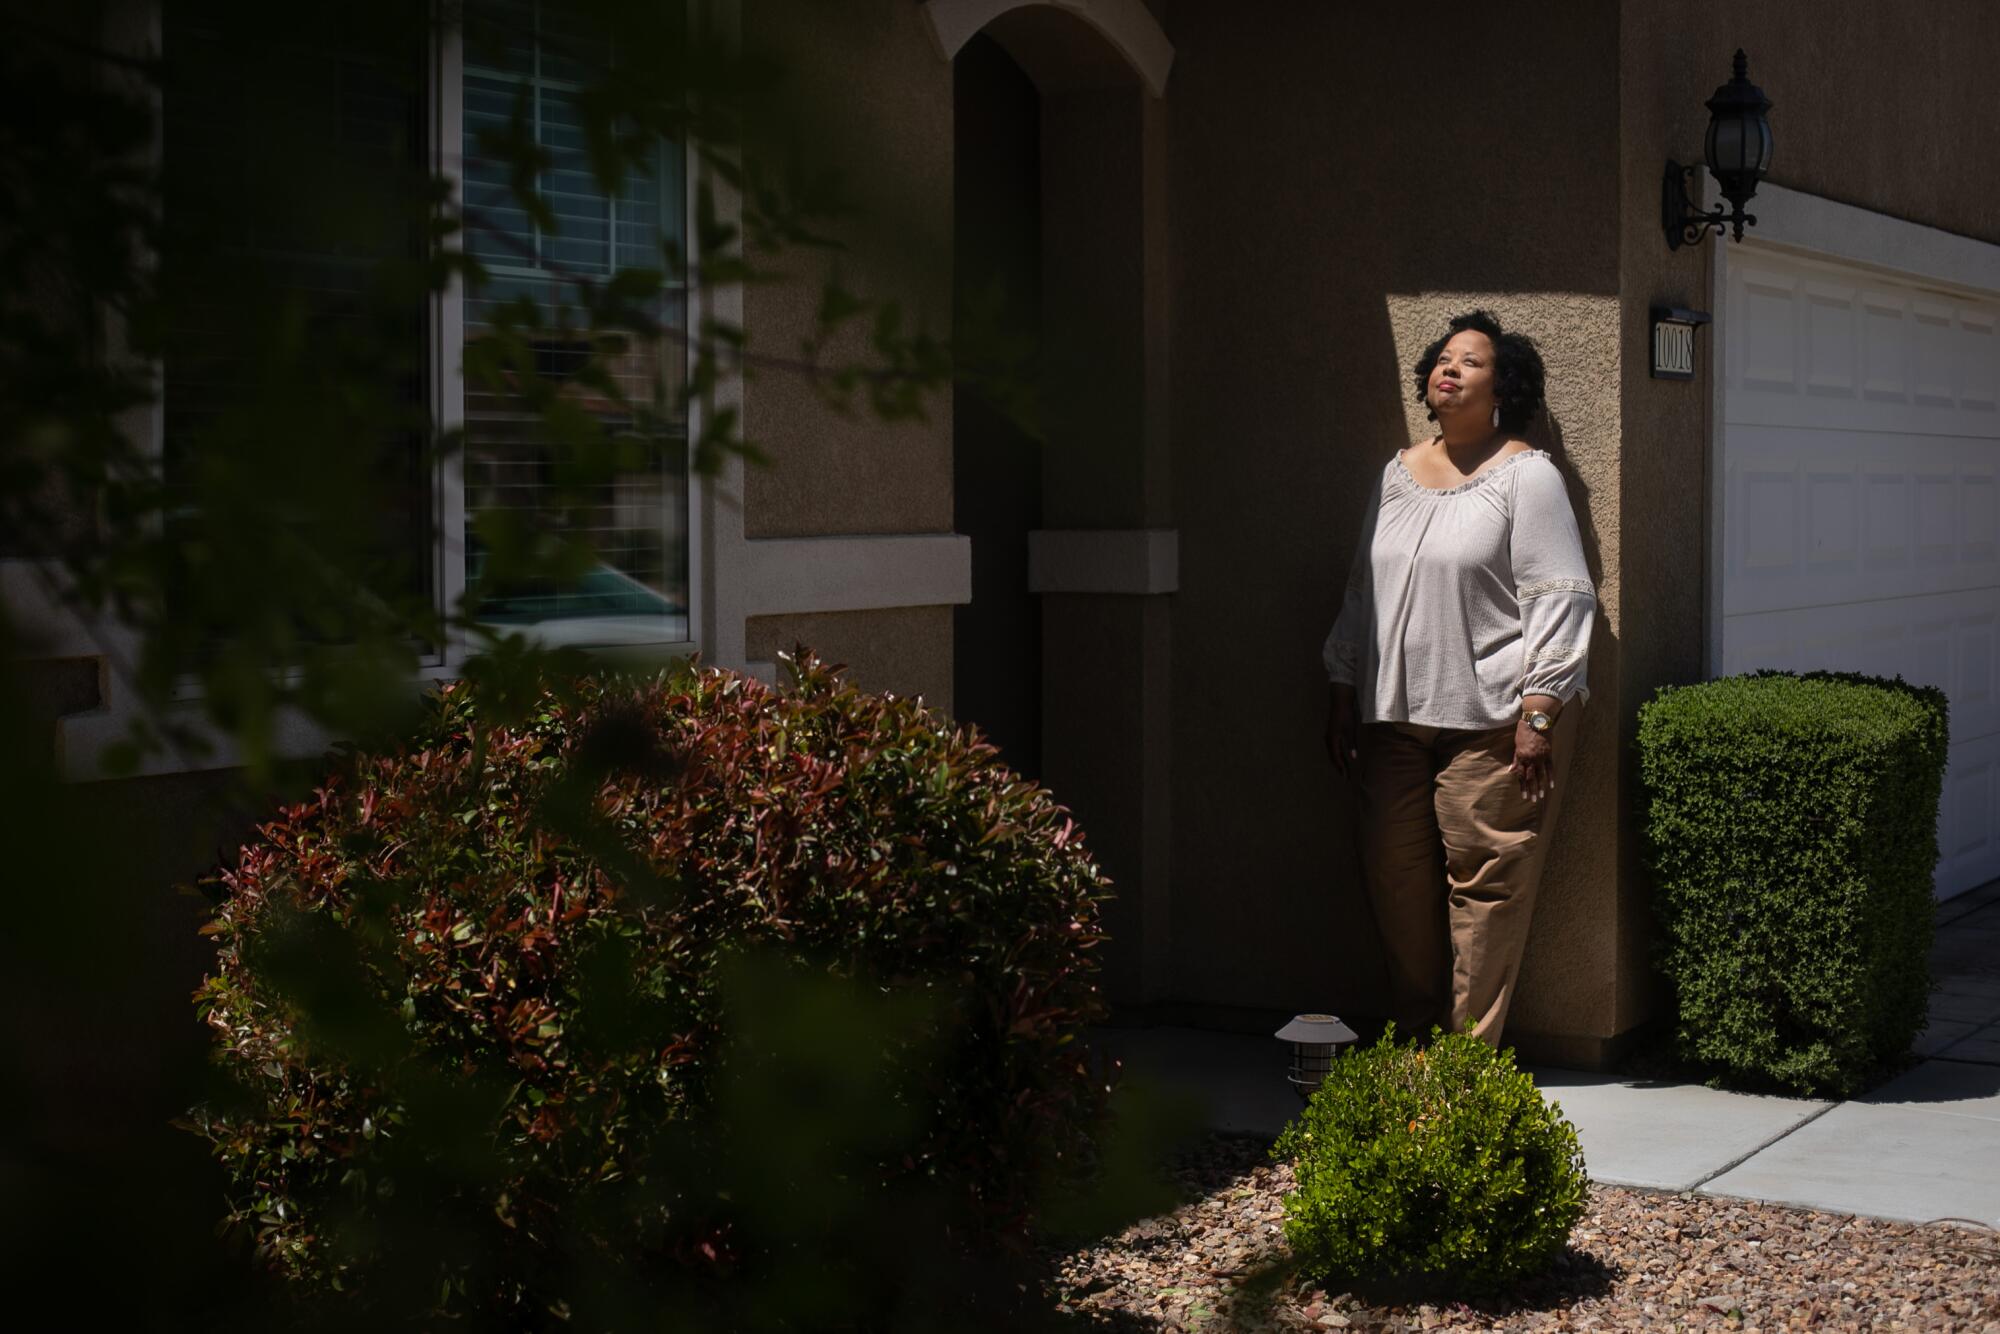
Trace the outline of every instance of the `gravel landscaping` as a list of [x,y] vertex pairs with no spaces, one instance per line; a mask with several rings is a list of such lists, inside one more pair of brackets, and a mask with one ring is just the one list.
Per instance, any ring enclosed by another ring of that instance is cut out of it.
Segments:
[[1367,1301],[1348,1293],[1328,1292],[1288,1271],[1281,1200],[1291,1184],[1290,1168],[1269,1162],[1265,1140],[1211,1135],[1178,1163],[1174,1175],[1187,1203],[1096,1245],[1052,1257],[1049,1296],[1068,1326],[1120,1330],[1321,1330],[1846,1329],[2000,1331],[2000,1235],[1976,1225],[1900,1223],[1698,1196],[1594,1185],[1588,1212],[1553,1271],[1498,1299],[1477,1304]]

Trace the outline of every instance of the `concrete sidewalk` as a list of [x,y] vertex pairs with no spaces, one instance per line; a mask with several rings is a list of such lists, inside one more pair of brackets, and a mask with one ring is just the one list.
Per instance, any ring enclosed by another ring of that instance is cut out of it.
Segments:
[[[1530,1066],[1538,1084],[1578,1129],[1591,1177],[1605,1183],[1742,1198],[1842,1213],[1924,1222],[1951,1216],[2000,1227],[2000,881],[1940,905],[1931,1024],[1916,1047],[1922,1063],[1867,1095],[1839,1103],[1718,1091],[1702,1087]],[[1275,1136],[1301,1106],[1284,1079],[1285,1049],[1271,1038],[1180,1029],[1104,1030],[1097,1041],[1135,1074],[1152,1077],[1201,1099],[1213,1128]]]

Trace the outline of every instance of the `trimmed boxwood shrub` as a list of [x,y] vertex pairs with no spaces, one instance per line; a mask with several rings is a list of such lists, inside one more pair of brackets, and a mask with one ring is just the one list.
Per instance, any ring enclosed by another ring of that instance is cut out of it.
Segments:
[[1928,997],[1937,819],[1948,737],[1947,701],[1939,690],[1851,674],[1766,672],[1662,691],[1639,712],[1639,747],[1661,966],[1673,992],[1673,1044],[1680,1058],[1727,1084],[1811,1095],[1850,1095],[1906,1052],[1924,1023]]
[[1285,1198],[1285,1234],[1304,1271],[1324,1281],[1392,1289],[1482,1292],[1545,1270],[1561,1252],[1587,1201],[1588,1182],[1576,1131],[1514,1063],[1512,1049],[1496,1050],[1468,1034],[1447,1035],[1434,1028],[1428,1047],[1396,1042],[1392,1025],[1376,1045],[1346,1054],[1273,1147],[1273,1157],[1295,1159],[1296,1189]]
[[[590,1273],[626,1284],[679,1265],[721,1281],[808,1245],[875,1245],[815,1193],[842,1181],[873,1197],[927,1190],[926,1240],[1024,1238],[1041,1189],[1084,1160],[1107,1092],[1071,1039],[1104,1012],[1096,984],[1105,882],[1074,823],[1044,789],[1017,778],[971,730],[951,730],[913,701],[858,692],[803,651],[787,690],[714,669],[550,689],[502,723],[465,682],[443,687],[426,731],[396,753],[358,755],[265,826],[219,879],[218,967],[197,995],[221,1064],[243,1090],[193,1115],[234,1183],[229,1218],[296,1290],[363,1286],[418,1252],[415,1307],[560,1324]],[[732,994],[728,981],[745,956],[782,960],[787,976],[847,979],[862,993],[786,992],[768,970]],[[753,1104],[732,1093],[724,1056],[765,1061],[777,1101]],[[871,996],[915,996],[921,1023],[869,1033]],[[799,1278],[835,1323],[844,1294],[835,1267]],[[824,1132],[839,1115],[865,1150],[858,1161]],[[421,1188],[417,1236],[390,1214]],[[873,1049],[884,1048],[898,1078],[869,1084]]]

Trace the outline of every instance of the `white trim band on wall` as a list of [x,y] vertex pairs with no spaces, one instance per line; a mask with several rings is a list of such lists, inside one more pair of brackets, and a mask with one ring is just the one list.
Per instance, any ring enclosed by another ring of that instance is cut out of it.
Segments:
[[1029,532],[1029,590],[1038,593],[1084,593],[1150,595],[1173,593],[1178,589],[1178,531],[1170,529],[1108,529],[1104,530],[1047,530]]
[[971,539],[958,533],[750,540],[741,545],[744,617],[962,604],[971,602]]
[[1766,184],[1760,186],[1753,202],[1758,221],[1745,239],[1986,293],[2000,291],[2000,246],[1806,193]]

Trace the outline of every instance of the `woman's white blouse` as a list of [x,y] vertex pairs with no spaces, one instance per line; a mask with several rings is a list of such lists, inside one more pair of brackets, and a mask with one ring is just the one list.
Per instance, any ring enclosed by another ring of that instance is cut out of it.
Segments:
[[1386,467],[1351,570],[1343,606],[1323,649],[1329,679],[1356,686],[1361,721],[1397,721],[1454,729],[1489,729],[1516,721],[1524,694],[1587,698],[1587,659],[1596,603],[1578,529],[1561,474],[1547,453],[1530,449],[1453,488],[1421,487],[1397,455]]

